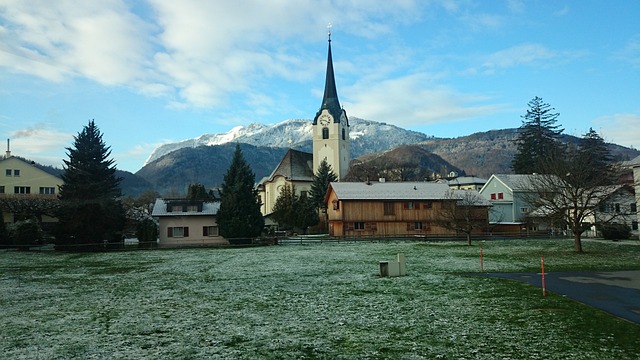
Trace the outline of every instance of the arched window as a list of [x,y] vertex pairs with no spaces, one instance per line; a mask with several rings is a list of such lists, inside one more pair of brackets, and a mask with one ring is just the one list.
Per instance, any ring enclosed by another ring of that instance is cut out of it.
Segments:
[[329,129],[326,127],[325,126],[322,130],[322,138],[324,139],[328,139],[329,137]]
[[342,140],[345,140],[346,134],[345,136],[346,132],[345,128],[342,128]]

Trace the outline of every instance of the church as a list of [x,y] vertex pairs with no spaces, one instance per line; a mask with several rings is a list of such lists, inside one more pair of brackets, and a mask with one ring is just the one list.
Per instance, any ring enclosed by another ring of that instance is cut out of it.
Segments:
[[331,32],[328,36],[328,54],[324,94],[320,108],[313,120],[313,154],[291,149],[287,152],[271,174],[259,181],[257,188],[262,203],[261,211],[264,216],[271,214],[276,201],[282,190],[286,185],[295,187],[297,195],[306,194],[310,191],[314,175],[322,161],[326,160],[340,180],[345,178],[349,169],[350,153],[349,123],[346,112],[340,105],[337,93],[332,59],[331,42]]

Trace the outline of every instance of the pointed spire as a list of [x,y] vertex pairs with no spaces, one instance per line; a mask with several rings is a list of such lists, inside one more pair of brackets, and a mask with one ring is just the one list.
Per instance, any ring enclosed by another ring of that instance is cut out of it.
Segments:
[[332,58],[331,45],[331,24],[329,24],[328,41],[328,54],[326,75],[325,84],[325,89],[321,109],[327,109],[334,117],[338,121],[341,109],[338,98],[337,93],[334,74]]

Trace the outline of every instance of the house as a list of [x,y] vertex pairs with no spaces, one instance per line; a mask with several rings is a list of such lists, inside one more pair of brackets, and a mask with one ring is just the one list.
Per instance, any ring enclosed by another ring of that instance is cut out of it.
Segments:
[[527,202],[526,198],[533,195],[531,188],[531,181],[536,177],[545,175],[503,174],[493,174],[479,192],[486,199],[490,201],[492,205],[492,210],[488,220],[494,225],[494,231],[499,232],[518,232],[524,229],[533,231],[540,230],[543,225],[532,223],[528,223],[529,214],[532,210],[532,206]]
[[[329,235],[340,237],[355,237],[374,236],[378,237],[399,236],[417,236],[426,237],[440,235],[456,235],[456,231],[448,229],[442,225],[445,209],[452,206],[457,206],[461,198],[445,184],[422,182],[331,182],[324,201],[328,204],[327,214],[329,223]],[[488,201],[478,205],[478,215],[484,222],[488,224]]]
[[[45,228],[54,224],[58,220],[52,216],[51,211],[45,209],[48,203],[54,208],[59,188],[63,183],[62,179],[36,167],[33,163],[11,155],[8,149],[7,154],[0,161],[0,197],[3,203],[3,217],[5,223],[12,223],[21,220],[23,215],[16,210],[22,205],[18,204],[23,200],[37,200],[42,204],[40,214],[35,214],[40,219],[38,219]],[[31,212],[28,216],[34,216]]]
[[[640,156],[639,156],[627,162],[623,165],[632,170],[633,178],[633,184],[635,192],[636,202],[636,208],[640,208]],[[637,212],[637,222],[640,223],[640,212]],[[640,239],[640,233],[638,238]]]
[[444,183],[448,185],[451,189],[470,190],[474,190],[479,191],[488,181],[485,179],[473,176],[462,176],[449,179],[439,179],[435,181],[439,183]]
[[273,212],[273,208],[280,193],[285,186],[291,186],[295,187],[296,195],[307,194],[310,190],[314,175],[312,167],[313,165],[313,154],[291,149],[290,148],[281,161],[270,175],[260,180],[257,187],[261,202],[261,213],[267,217]]
[[219,201],[180,199],[156,199],[151,216],[159,220],[159,247],[177,247],[200,246],[223,245],[230,244],[227,240],[220,236],[216,218],[220,205]]
[[[603,197],[594,206],[593,213],[586,222],[594,224],[600,224],[604,223],[613,224],[625,224],[632,230],[632,234],[637,237],[638,233],[638,216],[635,191],[633,187],[629,185],[612,185],[604,187],[602,191]],[[586,231],[585,235],[593,237],[600,235],[595,225]]]

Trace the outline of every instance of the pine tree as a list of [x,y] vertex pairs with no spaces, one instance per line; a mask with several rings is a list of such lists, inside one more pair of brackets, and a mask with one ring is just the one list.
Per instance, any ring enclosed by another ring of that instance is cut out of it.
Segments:
[[61,177],[64,183],[59,190],[60,208],[57,216],[59,220],[56,235],[56,248],[68,250],[95,250],[104,248],[104,243],[119,244],[122,238],[122,231],[125,219],[123,206],[118,199],[121,194],[119,185],[121,180],[114,175],[116,170],[113,159],[109,159],[111,152],[102,139],[102,134],[92,119],[74,139],[73,147],[67,148],[69,159],[64,161],[64,172]]
[[608,179],[612,184],[614,179],[611,175],[613,171],[612,166],[614,160],[604,140],[597,132],[590,128],[588,132],[584,135],[579,144],[580,154],[584,158],[585,170],[590,172],[588,180],[589,182],[601,179],[605,180]]
[[219,226],[221,235],[231,241],[245,242],[260,235],[264,226],[264,219],[260,211],[260,201],[257,191],[254,187],[255,180],[255,176],[251,169],[244,159],[239,143],[236,147],[232,162],[223,178],[221,202],[217,217],[217,222]]
[[560,126],[556,124],[559,113],[554,113],[555,109],[545,102],[539,97],[534,97],[528,104],[529,108],[524,116],[517,142],[517,152],[512,163],[512,169],[517,174],[529,174],[541,172],[541,164],[546,160],[555,158],[561,154],[562,150],[562,146],[560,145],[559,138],[563,131]]
[[323,159],[318,168],[316,174],[314,174],[313,180],[310,191],[310,199],[312,204],[317,208],[323,209],[327,206],[324,202],[325,195],[330,183],[338,180],[338,178],[328,163],[326,159]]
[[212,199],[213,197],[212,193],[207,191],[203,184],[198,183],[194,183],[189,185],[188,189],[187,196],[186,198],[190,200],[205,200]]
[[303,233],[306,233],[308,228],[315,225],[319,223],[318,209],[315,205],[307,195],[303,193],[298,198],[295,204],[296,222],[296,227],[297,227],[303,230]]
[[278,224],[280,228],[285,230],[292,229],[296,226],[297,210],[296,205],[298,198],[295,193],[295,187],[293,186],[285,185],[278,196],[272,210],[272,217]]

